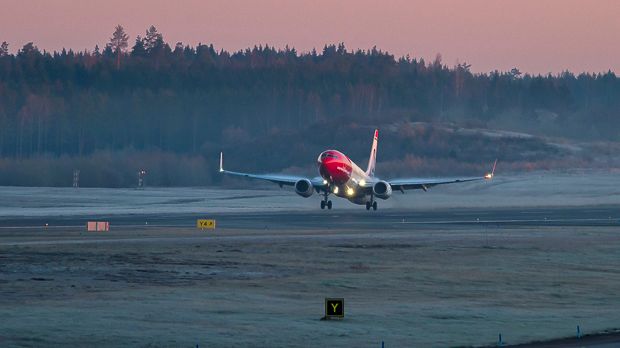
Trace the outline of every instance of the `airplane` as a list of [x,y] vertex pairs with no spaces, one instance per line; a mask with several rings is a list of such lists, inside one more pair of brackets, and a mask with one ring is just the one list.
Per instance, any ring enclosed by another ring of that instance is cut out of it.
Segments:
[[219,173],[269,181],[277,184],[281,187],[285,186],[293,186],[296,193],[305,198],[312,196],[315,191],[323,197],[320,204],[321,209],[332,209],[332,202],[328,197],[332,195],[346,199],[355,204],[364,205],[367,210],[377,210],[377,199],[388,200],[394,191],[399,190],[404,194],[404,190],[417,189],[427,191],[431,186],[493,179],[497,158],[494,163],[491,172],[479,177],[451,178],[417,178],[386,180],[382,180],[375,176],[378,140],[378,129],[375,129],[370,155],[366,171],[357,166],[353,161],[341,152],[336,150],[327,150],[321,153],[317,160],[318,169],[320,176],[309,178],[298,176],[271,174],[252,174],[223,170],[223,152],[220,153]]

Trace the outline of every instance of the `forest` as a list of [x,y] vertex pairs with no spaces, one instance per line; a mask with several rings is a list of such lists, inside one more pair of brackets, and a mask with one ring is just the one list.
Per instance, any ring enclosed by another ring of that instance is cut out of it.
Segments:
[[[237,169],[275,172],[285,170],[315,175],[314,159],[325,147],[338,147],[360,164],[366,159],[374,127],[382,129],[378,161],[384,164],[384,176],[442,174],[447,168],[466,173],[475,172],[499,156],[511,171],[570,167],[615,166],[615,147],[620,135],[620,82],[614,72],[546,75],[531,75],[517,70],[473,74],[468,63],[446,65],[439,54],[432,61],[411,57],[396,57],[380,49],[348,50],[343,43],[325,45],[321,51],[299,52],[291,47],[279,49],[263,44],[231,53],[208,44],[169,44],[153,25],[132,41],[119,24],[113,31],[108,45],[78,52],[68,49],[52,52],[40,51],[32,41],[13,52],[5,41],[0,46],[0,185],[70,186],[73,169],[81,169],[83,186],[127,187],[134,184],[137,169],[149,169],[148,182],[156,186],[211,185],[222,180],[216,176],[218,152],[225,151],[228,163]],[[602,164],[590,154],[593,149],[609,156]],[[581,144],[586,151],[576,151],[573,144]]]

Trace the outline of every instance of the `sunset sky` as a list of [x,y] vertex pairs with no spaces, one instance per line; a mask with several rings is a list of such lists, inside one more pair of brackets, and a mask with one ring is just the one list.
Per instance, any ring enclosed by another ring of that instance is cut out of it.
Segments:
[[265,0],[257,1],[224,0],[220,1],[194,0],[165,1],[155,0],[107,0],[103,1],[71,0],[1,0],[0,41],[8,41],[12,53],[31,40],[41,49],[58,50],[64,47],[78,50],[93,49],[95,45],[104,46],[117,23],[123,25],[130,36],[132,46],[136,35],[142,35],[149,25],[154,24],[172,46],[179,41],[187,44],[212,43],[218,48],[234,51],[263,43],[283,47],[287,44],[301,51],[320,50],[327,43],[344,42],[348,49],[377,47],[399,56],[407,55],[432,59],[440,52],[445,64],[452,66],[458,62],[468,62],[476,72],[503,71],[516,67],[525,72],[536,73],[559,72],[567,69],[576,72],[620,71],[620,0],[581,1],[577,0],[522,0],[412,1],[321,0],[301,1]]

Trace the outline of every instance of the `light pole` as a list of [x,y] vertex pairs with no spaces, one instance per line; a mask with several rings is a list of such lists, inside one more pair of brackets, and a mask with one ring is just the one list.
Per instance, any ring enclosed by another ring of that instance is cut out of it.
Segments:
[[140,169],[138,172],[138,189],[143,189],[144,187],[144,180],[147,173],[147,171],[143,169]]

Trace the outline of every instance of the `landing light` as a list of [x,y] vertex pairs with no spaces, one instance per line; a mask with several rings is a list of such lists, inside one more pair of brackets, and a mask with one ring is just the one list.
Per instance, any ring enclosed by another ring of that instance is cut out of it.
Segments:
[[359,185],[361,186],[365,186],[366,183],[364,179],[363,179],[359,181]]
[[334,195],[335,194],[338,194],[339,189],[336,185],[333,190]]
[[327,185],[328,183],[328,181],[324,179],[323,182],[324,185]]
[[347,188],[347,195],[350,196],[354,195],[354,190],[351,188]]
[[491,179],[493,178],[493,174],[492,173],[488,173],[483,177],[486,179]]

